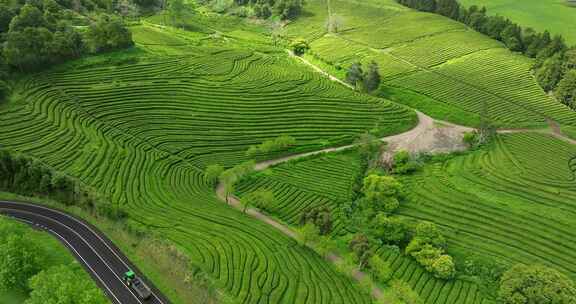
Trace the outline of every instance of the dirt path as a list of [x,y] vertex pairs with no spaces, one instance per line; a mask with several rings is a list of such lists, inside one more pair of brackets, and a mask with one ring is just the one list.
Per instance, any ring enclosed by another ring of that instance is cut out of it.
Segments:
[[[413,152],[419,152],[430,149],[430,142],[435,143],[427,138],[439,130],[449,130],[456,136],[461,143],[462,134],[473,129],[459,126],[446,122],[439,122],[420,112],[416,112],[418,116],[419,122],[412,130],[396,135],[381,138],[380,140],[390,143],[388,151],[407,150]],[[255,165],[255,171],[261,171],[273,165],[283,163],[291,160],[324,153],[341,151],[352,148],[355,145],[345,145],[347,146],[334,147],[306,153],[298,154],[260,162]],[[246,209],[247,214],[275,228],[286,235],[292,238],[297,238],[298,234],[289,227],[264,214],[253,208]],[[219,183],[216,188],[216,193],[219,199],[238,210],[243,211],[243,207],[237,197],[231,195],[226,198],[226,192],[223,184]],[[356,281],[361,281],[368,275],[359,269],[352,270],[352,276]],[[342,262],[342,257],[331,253],[325,258],[329,261],[336,264]],[[374,287],[372,291],[372,296],[377,299],[382,299],[384,295],[383,291],[379,287]],[[459,150],[465,148],[463,145],[456,145],[454,148]],[[443,149],[451,149],[448,147],[443,147]]]
[[[264,214],[253,208],[247,208],[245,213],[275,228],[286,235],[294,239],[298,239],[298,234],[289,227]],[[243,207],[237,197],[231,195],[226,198],[226,192],[223,184],[219,183],[217,186],[216,191],[217,197],[224,202],[227,202],[230,206],[242,212],[243,211]],[[352,277],[359,282],[363,280],[367,275],[367,274],[356,268],[352,270]],[[325,259],[335,264],[342,262],[343,258],[333,253],[328,253]],[[383,299],[383,291],[379,288],[375,286],[372,290],[372,296],[377,299]]]
[[[462,150],[466,148],[462,141],[462,137],[465,132],[473,131],[473,129],[444,121],[436,120],[426,114],[416,111],[418,118],[418,123],[412,130],[399,134],[379,139],[388,143],[387,153],[391,154],[399,150],[405,150],[411,152],[448,152]],[[344,146],[328,148],[316,151],[298,154],[260,162],[255,165],[255,170],[260,171],[274,165],[286,162],[291,160],[319,154],[340,151],[352,148],[355,145],[346,145]],[[298,235],[296,231],[285,225],[253,208],[248,208],[245,213],[273,227],[289,237],[296,239]],[[551,123],[551,130],[499,130],[498,133],[538,132],[551,135],[576,145],[576,140],[570,139],[562,134],[558,125]],[[238,198],[232,195],[227,198],[225,189],[223,184],[219,183],[216,188],[217,198],[242,212],[243,208]],[[291,51],[287,50],[289,54],[328,78],[353,90],[352,86],[333,76],[301,57],[294,55]],[[356,281],[361,281],[368,275],[357,268],[352,271],[352,276]],[[384,299],[384,293],[379,287],[373,287],[372,296],[379,300]],[[326,255],[327,260],[335,264],[339,263],[344,259],[333,253]]]

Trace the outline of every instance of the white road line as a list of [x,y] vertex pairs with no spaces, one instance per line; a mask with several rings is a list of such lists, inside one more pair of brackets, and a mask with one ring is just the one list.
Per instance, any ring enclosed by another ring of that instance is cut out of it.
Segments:
[[87,244],[90,249],[99,257],[102,262],[114,275],[122,284],[134,297],[139,303],[144,304],[133,291],[129,286],[125,285],[123,281],[103,258],[86,239],[83,238],[80,234],[70,227],[66,225],[55,220],[40,214],[33,213],[26,211],[16,209],[6,208],[2,208],[0,209],[10,210],[31,214],[35,216],[38,216],[57,223],[65,227],[72,232],[78,236],[83,242]]
[[[54,209],[48,208],[40,205],[25,203],[16,202],[19,204],[35,207],[36,207],[57,213],[66,217],[76,222],[77,222],[86,228],[91,232],[99,239],[103,242],[106,247],[118,258],[125,267],[131,270],[131,268],[117,253],[113,248],[111,248],[105,240],[89,226],[84,223],[84,222],[77,219],[65,213]],[[156,300],[162,304],[164,304],[164,302],[151,290],[152,293],[156,299]],[[7,201],[7,203],[11,203],[9,202]]]
[[[118,304],[122,304],[122,303],[111,290],[107,284],[80,254],[67,240],[54,230],[48,229],[50,232],[54,234],[64,242],[66,243],[71,250],[73,250],[76,254],[98,279],[106,289],[111,296],[115,299]],[[26,222],[30,224],[30,225],[34,225],[39,226],[28,220],[16,217],[12,217],[17,220]]]
[[[35,204],[16,202],[11,203],[15,203],[35,207],[57,213],[66,217],[80,224],[86,228],[91,232],[99,239],[103,242],[106,247],[118,258],[125,267],[131,270],[131,268],[117,253],[113,248],[111,248],[105,240],[89,226],[84,223],[84,222],[77,219],[65,213],[58,210],[53,209],[39,205]],[[164,304],[164,302],[151,290],[152,293],[158,302]],[[12,202],[6,201],[8,204]]]

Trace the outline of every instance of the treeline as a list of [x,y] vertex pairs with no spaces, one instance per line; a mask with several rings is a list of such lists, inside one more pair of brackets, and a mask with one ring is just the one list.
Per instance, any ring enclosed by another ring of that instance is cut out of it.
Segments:
[[396,0],[401,4],[422,11],[436,13],[463,23],[480,32],[494,39],[501,41],[506,47],[515,52],[520,52],[528,57],[535,58],[534,68],[536,77],[541,87],[547,92],[552,92],[560,102],[576,110],[576,48],[569,48],[562,36],[558,35],[552,36],[548,31],[537,32],[531,28],[524,28],[508,19],[497,15],[488,17],[486,8],[473,5],[468,8],[463,7],[455,0]]
[[115,206],[101,198],[97,197],[94,191],[89,190],[88,188],[69,176],[54,171],[37,160],[5,150],[0,150],[0,190],[27,196],[35,196],[52,199],[68,206],[78,206],[90,212],[105,216],[114,220],[126,217],[126,213],[119,207]]
[[[5,76],[12,71],[18,71],[22,72],[39,70],[86,54],[102,52],[130,47],[133,43],[131,34],[120,18],[111,15],[101,14],[95,14],[90,20],[79,13],[91,9],[99,11],[97,3],[88,2],[61,0],[30,0],[25,3],[21,0],[17,1],[8,1],[0,0],[0,68]],[[86,4],[88,8],[81,5]]]
[[287,20],[296,18],[301,14],[304,4],[304,0],[235,0],[232,2],[217,0],[206,0],[207,4],[214,10],[221,13],[225,12],[242,17],[255,17],[263,19],[267,19],[271,17],[276,16],[282,20]]

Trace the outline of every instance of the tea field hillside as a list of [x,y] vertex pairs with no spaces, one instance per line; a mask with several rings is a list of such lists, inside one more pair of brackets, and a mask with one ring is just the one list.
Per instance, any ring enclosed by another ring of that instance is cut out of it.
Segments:
[[[382,96],[390,96],[390,90],[401,90],[410,94],[416,93],[428,101],[416,105],[411,97],[393,99],[414,106],[431,115],[457,123],[469,125],[477,124],[481,114],[490,118],[495,125],[502,127],[536,127],[545,125],[548,118],[565,125],[576,125],[576,114],[567,107],[558,103],[541,89],[531,72],[532,60],[511,52],[499,42],[488,38],[460,23],[438,15],[415,11],[401,6],[392,0],[361,2],[337,0],[311,0],[305,8],[307,14],[287,26],[286,32],[289,37],[303,37],[309,41],[311,49],[307,58],[344,79],[346,68],[355,62],[367,63],[373,60],[379,64],[383,84],[388,88],[382,88]],[[326,26],[329,15],[340,25],[338,31],[327,33]]]
[[489,13],[505,16],[520,24],[542,31],[547,30],[553,34],[560,34],[573,46],[576,42],[576,26],[573,21],[576,16],[576,8],[574,4],[570,5],[567,0],[533,0],[520,2],[511,0],[461,0],[460,3],[466,6],[474,5],[485,6]]
[[[333,228],[331,234],[335,236],[342,235],[348,232],[355,232],[348,218],[347,208],[354,199],[354,188],[363,175],[360,158],[356,150],[322,155],[306,159],[296,160],[275,166],[270,169],[258,173],[242,181],[237,188],[237,193],[240,198],[252,192],[265,189],[273,192],[276,198],[276,203],[272,206],[267,207],[266,210],[283,221],[294,227],[298,227],[300,215],[307,209],[327,207],[331,211],[333,218]],[[453,280],[443,280],[435,278],[409,257],[387,246],[375,246],[374,251],[390,263],[391,272],[393,278],[405,281],[417,292],[424,303],[436,303],[440,304],[449,303],[493,303],[475,282],[463,279]]]
[[313,252],[273,229],[230,208],[216,198],[212,187],[203,180],[203,170],[208,165],[218,163],[230,167],[248,159],[245,153],[249,146],[282,135],[292,135],[298,143],[294,151],[314,150],[327,146],[348,143],[370,128],[382,135],[401,132],[415,125],[416,116],[413,111],[393,103],[353,92],[329,81],[299,64],[282,50],[260,48],[260,52],[235,46],[225,41],[203,42],[194,34],[186,35],[143,26],[134,30],[137,49],[72,62],[50,71],[30,75],[15,83],[11,100],[0,109],[0,142],[4,147],[36,158],[57,170],[78,178],[115,204],[125,207],[133,225],[150,228],[175,243],[202,269],[216,280],[217,286],[240,303],[368,303],[369,299],[349,278],[336,272],[335,268]]
[[574,277],[574,241],[576,237],[572,232],[575,226],[573,201],[576,189],[574,183],[574,160],[576,149],[573,145],[546,135],[535,133],[502,134],[486,149],[423,167],[423,171],[402,180],[408,189],[409,203],[399,209],[401,214],[415,218],[432,219],[446,228],[450,249],[464,253],[471,252],[511,263],[540,263],[560,269],[568,275]]

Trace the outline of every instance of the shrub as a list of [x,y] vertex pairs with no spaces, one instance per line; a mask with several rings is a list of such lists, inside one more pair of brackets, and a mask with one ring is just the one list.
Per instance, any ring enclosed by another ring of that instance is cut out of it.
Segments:
[[300,56],[304,55],[305,52],[310,49],[310,47],[308,43],[305,39],[301,38],[300,38],[291,43],[291,48],[296,56]]
[[540,265],[525,265],[519,264],[506,271],[502,277],[499,292],[499,297],[503,304],[532,303],[550,303],[561,304],[576,303],[576,286],[573,281],[563,274],[552,268]]

